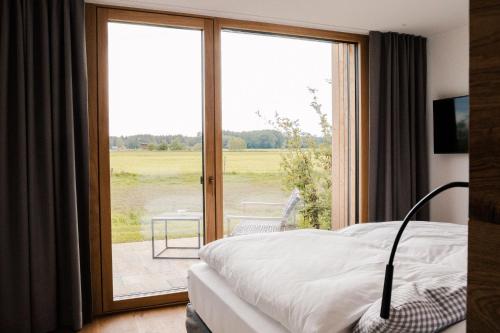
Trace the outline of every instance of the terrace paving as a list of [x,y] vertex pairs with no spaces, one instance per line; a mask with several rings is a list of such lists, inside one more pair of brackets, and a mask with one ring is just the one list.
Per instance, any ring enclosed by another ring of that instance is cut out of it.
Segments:
[[[187,289],[187,272],[190,266],[199,262],[199,259],[153,259],[152,252],[151,241],[144,241],[140,242],[118,243],[112,245],[113,265],[113,292],[115,300],[154,295],[179,291]],[[170,249],[162,253],[162,257],[179,256],[196,257],[198,249]],[[193,246],[197,244],[197,238],[191,238],[169,239],[169,246]],[[159,241],[155,242],[156,251],[158,253],[164,243]]]

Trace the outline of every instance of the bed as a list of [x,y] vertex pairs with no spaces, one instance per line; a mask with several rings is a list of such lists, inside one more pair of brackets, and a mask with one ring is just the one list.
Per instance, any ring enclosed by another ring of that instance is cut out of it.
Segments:
[[[279,233],[243,236],[220,240],[205,247],[199,252],[203,262],[192,267],[189,271],[188,286],[190,302],[188,332],[266,332],[273,333],[296,332],[351,332],[356,323],[370,305],[380,298],[383,280],[384,268],[393,238],[399,226],[400,222],[386,222],[382,223],[356,225],[337,232],[313,230],[299,230]],[[467,228],[461,225],[431,222],[411,222],[402,240],[398,253],[397,272],[394,281],[394,288],[431,276],[445,276],[449,274],[466,274]],[[465,332],[465,322],[460,322],[448,328],[443,332],[450,333]]]

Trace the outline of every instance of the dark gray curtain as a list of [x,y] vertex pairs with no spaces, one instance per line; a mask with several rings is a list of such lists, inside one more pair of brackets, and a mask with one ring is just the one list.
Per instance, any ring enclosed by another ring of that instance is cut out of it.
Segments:
[[[416,202],[428,192],[428,153],[426,127],[426,39],[421,37],[395,33],[369,32],[369,58],[370,114],[369,118],[370,138],[369,177],[369,220],[376,221],[400,220]],[[428,220],[428,209],[426,206],[416,218]]]
[[0,277],[0,332],[47,332],[64,328],[79,329],[90,314],[90,285],[88,207],[88,134],[84,22],[84,0],[0,0]]

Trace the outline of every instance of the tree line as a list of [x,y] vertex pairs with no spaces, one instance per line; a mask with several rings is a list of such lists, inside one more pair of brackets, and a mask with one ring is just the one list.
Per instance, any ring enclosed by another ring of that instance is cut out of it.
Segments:
[[[131,150],[142,149],[163,151],[202,150],[202,137],[200,132],[195,136],[173,135],[159,135],[143,134],[127,136],[110,136],[109,143],[111,149],[124,149]],[[239,132],[233,131],[223,131],[223,148],[231,150],[256,149],[281,149],[286,147],[286,139],[282,132],[275,130],[254,130],[252,131],[243,131]]]

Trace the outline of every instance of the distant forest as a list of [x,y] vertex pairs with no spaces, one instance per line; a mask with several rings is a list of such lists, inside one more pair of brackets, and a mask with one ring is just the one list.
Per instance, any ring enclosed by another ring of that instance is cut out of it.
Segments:
[[[202,139],[201,134],[194,136],[172,135],[160,135],[140,134],[142,135],[122,136],[110,136],[110,148],[115,150],[122,149],[139,149],[158,150],[162,151],[169,150],[175,151],[186,150],[201,150],[202,146]],[[285,144],[285,139],[283,134],[276,130],[255,130],[253,131],[234,132],[232,131],[223,131],[223,148],[232,150],[253,149],[277,149],[284,148]]]

